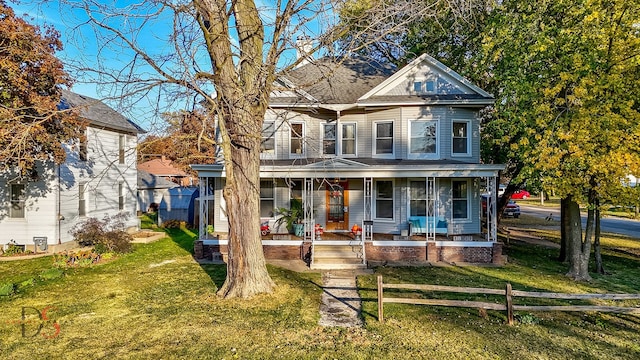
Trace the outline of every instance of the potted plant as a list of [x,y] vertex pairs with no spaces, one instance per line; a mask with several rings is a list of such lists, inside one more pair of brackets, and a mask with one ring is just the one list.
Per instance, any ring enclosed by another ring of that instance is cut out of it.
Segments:
[[288,231],[300,237],[304,236],[304,225],[302,221],[304,216],[302,201],[298,199],[291,199],[289,208],[276,208],[276,214],[280,216],[276,221],[276,226],[280,226],[281,224],[285,224]]

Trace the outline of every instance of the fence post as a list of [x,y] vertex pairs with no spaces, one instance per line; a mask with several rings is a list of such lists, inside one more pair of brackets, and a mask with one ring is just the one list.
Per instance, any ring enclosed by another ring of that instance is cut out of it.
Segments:
[[513,325],[514,321],[513,307],[512,296],[512,287],[510,283],[506,283],[505,298],[506,296],[506,303],[507,319],[508,325]]
[[382,277],[380,274],[377,278],[377,288],[378,308],[378,318],[379,322],[384,322],[383,309],[383,286]]

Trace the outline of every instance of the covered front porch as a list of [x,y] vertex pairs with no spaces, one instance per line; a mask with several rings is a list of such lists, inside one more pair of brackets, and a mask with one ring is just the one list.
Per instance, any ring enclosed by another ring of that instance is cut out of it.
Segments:
[[[494,262],[493,255],[496,240],[496,227],[495,198],[491,197],[486,205],[487,224],[482,226],[480,192],[495,194],[498,168],[484,165],[470,165],[478,169],[457,169],[453,166],[418,170],[412,166],[391,168],[371,167],[354,161],[334,163],[332,167],[326,162],[296,167],[274,165],[261,167],[261,222],[268,230],[262,234],[265,256],[276,259],[304,259],[312,267],[319,267],[322,257],[333,257],[336,263],[338,258],[346,258],[345,252],[356,254],[351,265],[365,267],[369,261],[402,260],[420,262],[452,261],[461,262]],[[200,176],[199,222],[201,245],[215,247],[210,256],[218,256],[224,260],[228,229],[221,192],[225,182],[224,167],[219,165],[194,165]],[[300,229],[295,233],[287,229],[281,218],[280,209],[291,209],[293,200],[301,207],[299,218],[295,221]]]

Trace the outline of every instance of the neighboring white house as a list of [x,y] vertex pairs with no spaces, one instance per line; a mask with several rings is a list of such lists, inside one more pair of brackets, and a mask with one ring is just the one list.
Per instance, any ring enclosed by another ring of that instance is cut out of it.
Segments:
[[[264,121],[261,160],[261,221],[270,223],[272,232],[281,232],[275,225],[278,207],[288,207],[291,198],[303,202],[305,230],[303,237],[265,239],[263,243],[267,257],[306,255],[314,267],[320,249],[332,244],[330,234],[348,233],[355,223],[363,229],[358,250],[349,242],[362,264],[375,260],[482,262],[500,262],[502,257],[496,234],[495,199],[490,199],[487,209],[489,222],[483,228],[480,191],[485,187],[495,194],[496,180],[504,165],[482,164],[480,158],[480,110],[494,103],[493,97],[435,59],[425,54],[399,69],[356,58],[333,61],[327,58],[316,60],[280,77],[270,99],[270,107]],[[199,172],[201,205],[200,242],[195,251],[226,252],[224,234],[228,229],[221,192],[225,182],[225,170],[222,162],[218,164],[191,166]],[[325,232],[318,238],[315,225],[322,226]],[[215,229],[215,238],[206,230]],[[334,241],[337,247],[345,242]]]
[[120,213],[128,213],[127,227],[137,228],[139,223],[136,214],[136,196],[137,178],[136,161],[137,135],[143,130],[111,108],[98,100],[64,90],[60,108],[77,108],[81,116],[89,122],[86,128],[86,140],[74,147],[67,147],[67,157],[65,162],[58,165],[51,163],[42,165],[37,179],[23,178],[7,173],[0,175],[0,194],[5,205],[0,210],[0,233],[4,234],[0,241],[0,245],[12,242],[33,249],[34,239],[46,239],[46,243],[51,251],[52,246],[68,243],[74,240],[68,231],[78,223],[90,217],[102,218]]

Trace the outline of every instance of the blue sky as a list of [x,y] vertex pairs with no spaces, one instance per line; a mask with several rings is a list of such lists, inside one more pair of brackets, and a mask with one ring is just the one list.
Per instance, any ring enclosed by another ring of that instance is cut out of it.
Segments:
[[[115,74],[134,58],[133,52],[114,48],[98,48],[96,34],[88,25],[81,25],[86,22],[87,16],[83,11],[71,9],[57,1],[21,0],[19,4],[9,3],[17,15],[32,23],[39,25],[45,24],[52,25],[60,32],[64,50],[56,55],[68,65],[67,69],[76,80],[73,91],[84,95],[101,99],[111,96],[117,96],[117,92],[111,86],[99,86],[94,75],[85,74],[75,71],[70,64],[80,62],[93,69],[105,68],[107,76]],[[140,99],[133,104],[129,98],[122,102],[107,100],[107,103],[149,131],[158,131],[164,127],[157,113],[150,111],[160,102],[162,106],[167,106],[174,110],[191,106],[183,103],[172,104],[162,94],[152,93],[151,95]],[[137,25],[146,30],[137,33],[137,40],[147,52],[170,53],[166,39],[172,32],[172,19],[168,16],[152,22],[143,24],[142,20],[117,18],[112,23],[114,27],[124,30],[129,28],[134,31],[138,30]],[[139,2],[138,10],[153,10],[154,6],[145,1],[117,0],[118,7],[132,6]],[[266,10],[271,0],[258,0],[258,6],[264,9],[261,16],[266,23],[273,18],[272,11]],[[314,22],[300,30],[313,37],[318,35],[318,22]],[[152,71],[144,67],[138,67],[132,76],[152,76]],[[295,56],[293,51],[283,56],[283,63]],[[201,56],[204,71],[209,65],[206,56]],[[113,1],[104,1],[105,4]]]

